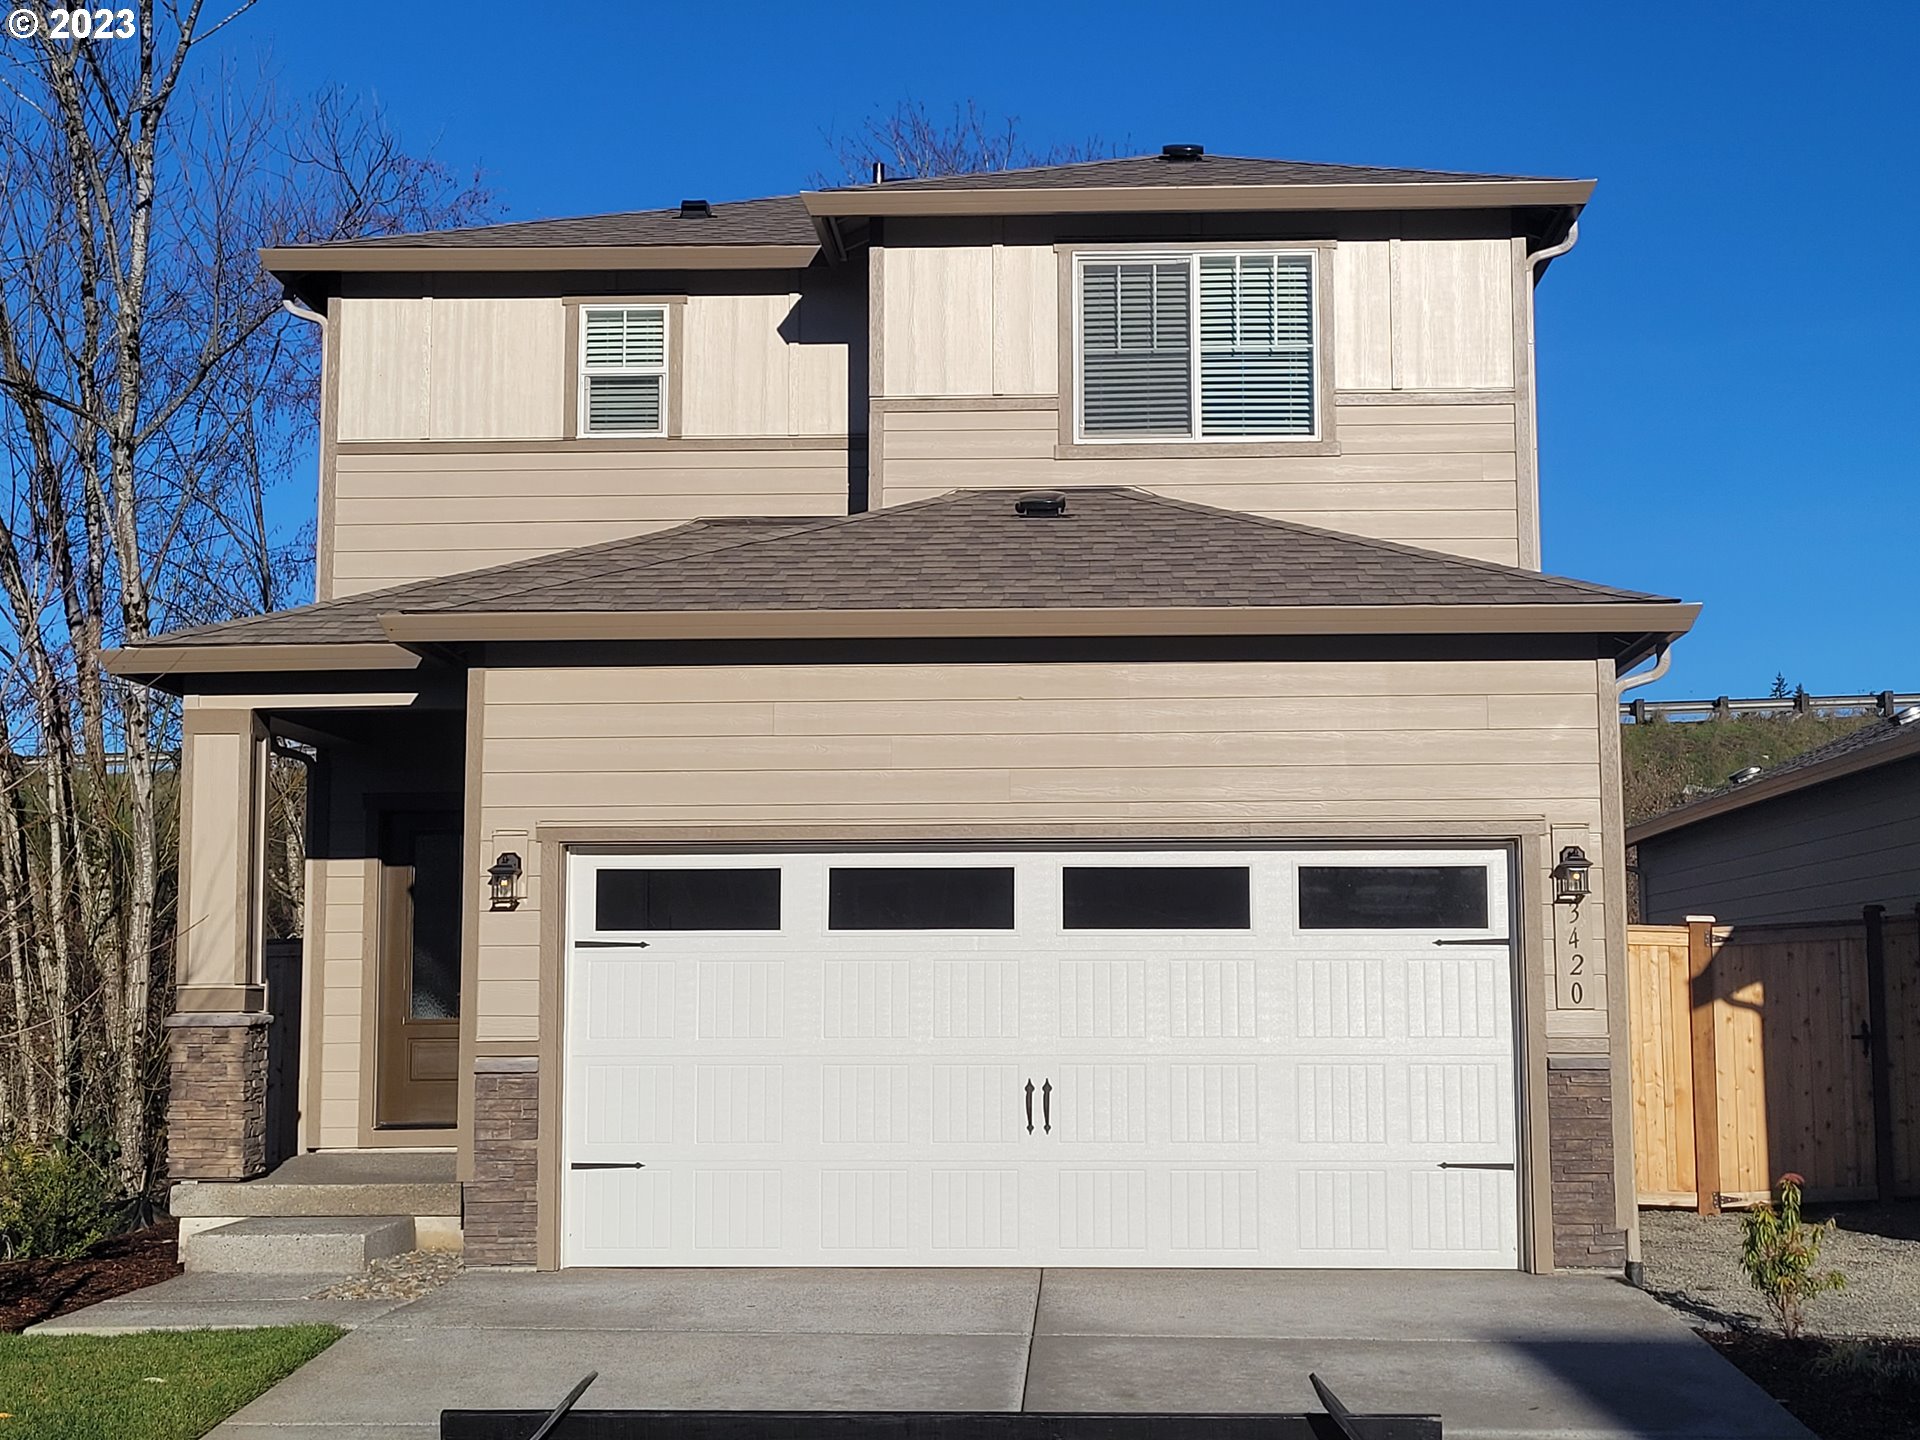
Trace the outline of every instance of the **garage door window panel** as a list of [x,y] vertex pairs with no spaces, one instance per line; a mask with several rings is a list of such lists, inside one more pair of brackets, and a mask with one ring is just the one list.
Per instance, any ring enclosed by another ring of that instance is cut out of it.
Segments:
[[1062,871],[1062,919],[1065,930],[1247,930],[1251,928],[1251,872],[1246,866],[1208,867],[1069,866]]
[[1484,866],[1419,865],[1415,866],[1301,866],[1299,873],[1299,929],[1304,930],[1485,930],[1489,919],[1488,873]]
[[595,928],[600,931],[657,932],[763,932],[781,929],[781,870],[770,868],[602,868],[596,876]]
[[1014,870],[1009,867],[835,867],[828,875],[828,929],[835,931],[1011,931],[1014,927]]

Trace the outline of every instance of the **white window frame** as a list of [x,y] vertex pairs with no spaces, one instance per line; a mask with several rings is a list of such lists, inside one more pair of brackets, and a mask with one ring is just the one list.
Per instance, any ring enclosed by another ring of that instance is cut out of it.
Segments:
[[[650,302],[632,303],[608,302],[580,305],[576,341],[576,371],[577,411],[575,419],[575,435],[581,438],[664,438],[669,433],[670,413],[670,364],[672,353],[672,306]],[[628,312],[635,310],[653,310],[660,313],[662,325],[662,359],[656,367],[627,365],[590,367],[588,362],[587,329],[591,314],[610,312]],[[590,428],[590,376],[648,376],[657,375],[660,382],[659,427],[648,430],[615,430]]]
[[[1224,248],[1219,249],[1075,252],[1072,271],[1073,443],[1093,446],[1283,444],[1315,444],[1325,439],[1324,415],[1328,397],[1322,391],[1321,255],[1317,247],[1279,248]],[[1201,433],[1201,336],[1200,259],[1247,256],[1305,258],[1309,265],[1309,366],[1314,424],[1311,432],[1249,433],[1210,436]],[[1185,262],[1189,268],[1190,324],[1189,404],[1190,428],[1189,434],[1120,436],[1086,433],[1084,426],[1084,324],[1083,320],[1084,268],[1090,264],[1142,264]]]

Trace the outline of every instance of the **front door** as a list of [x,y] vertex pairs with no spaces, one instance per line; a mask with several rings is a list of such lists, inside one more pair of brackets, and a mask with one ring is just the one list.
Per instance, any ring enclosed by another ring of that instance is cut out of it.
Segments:
[[379,990],[376,1053],[375,1124],[382,1127],[443,1127],[455,1124],[458,1047],[462,862],[460,816],[449,812],[399,812],[384,817],[381,846]]

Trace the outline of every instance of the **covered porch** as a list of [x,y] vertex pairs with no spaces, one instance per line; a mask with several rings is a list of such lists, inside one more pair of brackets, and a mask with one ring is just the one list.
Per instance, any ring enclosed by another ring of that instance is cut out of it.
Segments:
[[[467,883],[465,676],[400,652],[387,652],[383,669],[329,674],[198,674],[183,704],[180,964],[174,1012],[167,1021],[169,1066],[168,1169],[189,1263],[199,1235],[237,1224],[302,1217],[400,1217],[408,1223],[407,1248],[458,1248],[463,897]],[[284,858],[267,835],[268,766],[290,761],[305,768],[301,926],[293,939],[268,933],[267,869]]]

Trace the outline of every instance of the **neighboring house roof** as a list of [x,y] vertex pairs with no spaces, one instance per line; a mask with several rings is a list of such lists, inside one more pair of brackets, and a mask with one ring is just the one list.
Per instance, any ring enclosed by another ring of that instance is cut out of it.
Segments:
[[550,268],[787,268],[809,264],[820,248],[820,228],[842,218],[892,214],[977,214],[1098,211],[1547,207],[1578,209],[1592,193],[1592,180],[1346,165],[1222,156],[1183,161],[1148,155],[1071,164],[830,188],[797,195],[715,202],[710,217],[684,219],[677,207],[270,248],[260,253],[267,270],[282,276],[356,270]]
[[[1628,827],[1626,843],[1635,844],[1748,806],[1911,757],[1920,756],[1920,718],[1903,720],[1899,715],[1877,719],[1834,740],[1764,770],[1760,775],[1693,797],[1673,809]],[[1899,714],[1913,716],[1911,709]]]
[[163,635],[115,658],[117,673],[140,675],[182,673],[186,661],[204,665],[225,647],[300,648],[518,639],[776,638],[802,635],[1524,633],[1678,635],[1698,610],[1679,601],[1180,501],[1119,486],[1071,489],[1064,516],[1017,516],[1013,490],[960,491],[908,505],[829,519],[712,518],[633,538],[298,609]]

